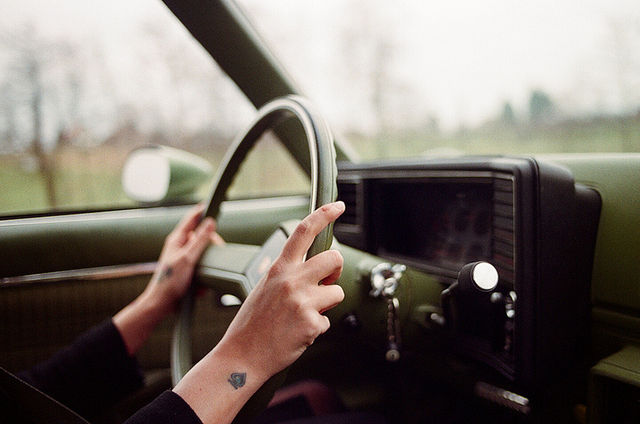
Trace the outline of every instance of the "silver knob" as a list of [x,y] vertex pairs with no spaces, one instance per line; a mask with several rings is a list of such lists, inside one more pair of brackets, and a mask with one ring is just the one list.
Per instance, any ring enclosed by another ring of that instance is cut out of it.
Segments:
[[473,267],[472,274],[472,280],[475,285],[479,289],[483,291],[491,291],[497,286],[499,277],[496,268],[488,262],[479,262]]
[[493,291],[497,286],[499,278],[498,272],[494,266],[487,262],[480,261],[478,262],[469,263],[463,266],[458,275],[457,283],[458,287],[455,290],[461,290],[461,292],[470,295],[479,292],[487,293]]

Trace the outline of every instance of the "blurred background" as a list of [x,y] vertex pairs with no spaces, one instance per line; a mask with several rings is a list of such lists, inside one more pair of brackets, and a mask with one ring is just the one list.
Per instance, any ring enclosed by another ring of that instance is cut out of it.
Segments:
[[[337,136],[351,143],[362,159],[469,154],[517,154],[567,152],[640,152],[640,3],[636,0],[544,0],[525,2],[503,0],[430,2],[415,0],[392,2],[377,0],[238,0],[242,8],[305,95],[318,104]],[[126,155],[137,146],[157,142],[200,154],[216,166],[232,139],[250,122],[255,110],[160,1],[0,0],[0,194],[0,214],[6,216],[56,211],[109,209],[132,206],[120,187],[120,172]],[[307,181],[294,164],[278,144],[267,136],[250,160],[249,173],[234,190],[235,198],[302,191]]]

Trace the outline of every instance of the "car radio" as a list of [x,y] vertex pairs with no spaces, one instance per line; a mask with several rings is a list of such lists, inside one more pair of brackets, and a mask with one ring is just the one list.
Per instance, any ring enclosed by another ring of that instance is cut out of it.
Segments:
[[[575,183],[571,173],[561,166],[528,158],[481,157],[429,161],[418,164],[396,163],[362,166],[349,164],[341,166],[339,176],[339,198],[345,201],[351,213],[335,224],[335,236],[343,243],[371,253],[391,262],[401,263],[427,273],[441,282],[443,292],[439,313],[429,316],[439,321],[453,354],[473,359],[492,368],[510,382],[511,387],[527,395],[535,395],[550,378],[569,371],[583,354],[588,326],[590,277],[600,208],[600,198],[596,191]],[[461,284],[457,275],[466,263],[488,262],[498,275],[490,290],[482,290],[467,283]]]

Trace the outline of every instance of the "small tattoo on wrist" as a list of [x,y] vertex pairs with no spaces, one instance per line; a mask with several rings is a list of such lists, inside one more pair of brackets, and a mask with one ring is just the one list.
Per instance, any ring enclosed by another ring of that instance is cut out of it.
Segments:
[[163,269],[162,269],[158,278],[159,283],[160,282],[164,280],[169,278],[173,273],[173,271],[172,267],[167,267]]
[[244,386],[246,381],[246,373],[232,373],[229,378],[228,381],[236,390]]

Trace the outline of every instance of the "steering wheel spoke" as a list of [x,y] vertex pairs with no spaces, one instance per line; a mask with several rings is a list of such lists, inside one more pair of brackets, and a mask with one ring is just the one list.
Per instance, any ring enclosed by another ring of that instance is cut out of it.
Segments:
[[253,258],[258,255],[261,250],[259,246],[236,244],[229,243],[221,246],[211,246],[204,252],[194,277],[194,283],[200,286],[210,288],[216,291],[220,294],[232,294],[243,301],[258,281],[252,281],[245,275],[245,271],[249,266]]
[[[287,230],[278,228],[262,246],[258,246],[239,244],[227,244],[220,246],[210,246],[203,254],[194,279],[195,284],[216,290],[220,294],[231,294],[243,301],[258,283],[282,250],[289,234]],[[291,221],[282,225],[288,229],[296,221]]]

